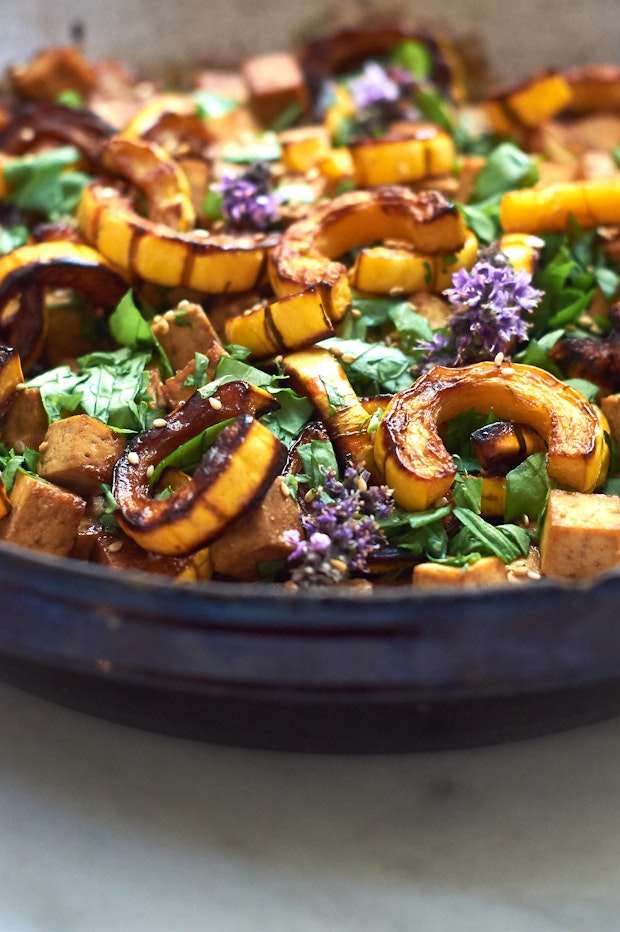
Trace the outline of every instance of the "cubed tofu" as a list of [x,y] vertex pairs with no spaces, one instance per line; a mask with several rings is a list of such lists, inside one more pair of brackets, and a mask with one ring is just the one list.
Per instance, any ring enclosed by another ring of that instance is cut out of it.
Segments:
[[10,543],[59,556],[68,556],[73,548],[79,526],[86,509],[86,501],[70,491],[18,471],[10,495],[11,512],[0,522],[0,537]]
[[242,73],[248,89],[252,109],[263,125],[269,125],[290,106],[298,105],[304,113],[308,110],[309,96],[302,70],[294,55],[284,52],[277,52],[258,55],[247,59],[243,66]]
[[611,435],[616,442],[620,444],[620,393],[614,393],[602,398],[600,405],[603,412],[606,417],[609,424]]
[[152,332],[164,349],[173,368],[177,371],[193,360],[197,352],[207,355],[215,352],[222,356],[225,352],[207,315],[200,305],[189,302],[182,302],[177,308],[154,318],[151,327]]
[[540,543],[542,573],[546,576],[561,580],[580,580],[596,577],[620,564],[620,496],[578,493],[555,489],[550,492]]
[[285,558],[291,551],[291,545],[284,542],[283,535],[284,530],[301,530],[300,514],[297,502],[290,495],[282,477],[277,477],[256,509],[236,522],[216,541],[210,545],[214,572],[240,580],[249,581],[258,579],[260,563]]
[[416,565],[413,570],[412,579],[412,584],[417,587],[432,588],[450,586],[455,586],[463,588],[479,588],[506,583],[508,578],[507,566],[498,557],[485,557],[466,567],[458,567],[429,562]]
[[39,388],[24,388],[15,393],[13,403],[0,428],[0,438],[8,448],[20,453],[27,447],[36,450],[44,439],[48,426],[48,419],[41,398],[41,394]]
[[86,414],[80,414],[51,423],[39,448],[40,454],[37,471],[41,477],[87,497],[100,493],[102,483],[111,484],[113,467],[126,446],[126,436],[113,430],[106,425]]

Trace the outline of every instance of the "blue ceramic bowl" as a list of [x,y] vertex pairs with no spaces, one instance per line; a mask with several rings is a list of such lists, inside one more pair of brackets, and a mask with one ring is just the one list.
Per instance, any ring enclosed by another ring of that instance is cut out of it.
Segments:
[[289,592],[278,586],[221,583],[183,584],[145,574],[113,572],[101,567],[46,556],[0,544],[1,619],[0,624],[0,678],[39,695],[101,717],[178,736],[249,747],[318,752],[394,752],[498,742],[560,730],[620,712],[620,575],[611,575],[593,585],[572,587],[545,582],[480,591],[424,592],[406,588],[382,589],[370,596],[348,591]]

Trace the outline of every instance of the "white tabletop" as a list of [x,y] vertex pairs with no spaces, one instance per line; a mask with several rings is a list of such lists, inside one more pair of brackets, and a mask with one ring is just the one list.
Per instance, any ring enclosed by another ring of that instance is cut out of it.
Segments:
[[219,748],[159,736],[100,721],[0,685],[0,932],[263,932],[411,932],[612,932],[620,929],[620,719],[546,738],[484,749],[385,757],[303,756]]

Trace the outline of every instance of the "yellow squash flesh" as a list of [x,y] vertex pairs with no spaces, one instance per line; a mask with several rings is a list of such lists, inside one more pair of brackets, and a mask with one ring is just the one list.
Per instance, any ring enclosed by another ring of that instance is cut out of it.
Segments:
[[453,273],[462,268],[471,269],[477,259],[478,241],[474,233],[468,232],[465,244],[457,253],[448,256],[424,254],[399,247],[379,246],[363,248],[357,253],[350,277],[352,286],[359,291],[377,294],[412,294],[419,291],[439,293],[451,286]]
[[371,187],[388,184],[403,184],[417,182],[452,173],[456,163],[456,150],[451,135],[438,127],[430,124],[412,125],[408,133],[388,134],[378,138],[368,138],[349,145],[353,162],[356,186]]
[[311,287],[302,292],[285,297],[266,306],[229,318],[225,324],[225,332],[227,343],[246,346],[254,357],[263,357],[294,350],[326,338],[335,332],[325,311],[317,288]]
[[541,188],[527,188],[511,191],[503,195],[500,206],[500,222],[505,233],[525,233],[568,232],[571,217],[584,229],[591,229],[599,225],[620,225],[620,175],[609,178],[551,184]]

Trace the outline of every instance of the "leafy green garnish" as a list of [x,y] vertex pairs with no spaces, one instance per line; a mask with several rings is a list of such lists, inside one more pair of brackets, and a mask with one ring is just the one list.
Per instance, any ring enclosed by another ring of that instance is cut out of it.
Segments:
[[452,513],[452,505],[448,505],[419,512],[409,512],[396,505],[387,517],[378,519],[378,523],[391,545],[408,551],[415,556],[424,555],[433,559],[442,559],[447,555],[449,537],[442,521]]
[[506,498],[504,514],[505,521],[513,521],[524,515],[531,519],[536,520],[542,511],[552,485],[549,479],[547,471],[547,458],[545,452],[539,452],[531,455],[516,467],[508,472],[506,478]]
[[482,242],[490,243],[497,239],[501,232],[499,217],[499,207],[502,195],[508,191],[533,184],[538,179],[538,168],[535,160],[511,142],[502,142],[491,150],[483,166],[476,179],[472,193],[468,203],[460,207],[469,228],[473,230]]
[[191,96],[196,108],[196,114],[202,119],[206,120],[221,117],[239,108],[239,102],[234,99],[210,91],[198,89],[191,92]]
[[155,341],[148,324],[135,303],[132,292],[128,291],[111,314],[108,321],[111,335],[121,346],[135,346],[141,344],[154,345]]
[[0,226],[0,255],[5,255],[17,248],[21,247],[28,241],[29,231],[25,225],[20,224],[7,227]]
[[408,70],[415,79],[428,78],[432,74],[433,66],[432,54],[427,44],[415,39],[408,39],[397,45],[391,52],[389,57],[391,65]]
[[413,384],[411,369],[414,360],[397,347],[390,347],[377,343],[373,345],[358,339],[347,340],[336,337],[331,337],[317,344],[332,351],[338,356],[349,379],[358,395],[369,395],[397,392]]
[[534,159],[510,142],[503,142],[494,148],[487,158],[483,167],[477,176],[473,189],[471,201],[475,203],[485,202],[492,198],[496,198],[513,189],[532,186],[538,179],[538,168]]
[[38,479],[37,469],[37,465],[39,457],[39,452],[30,448],[26,448],[22,453],[16,453],[14,449],[8,449],[5,444],[0,443],[0,476],[8,494],[12,489],[15,478],[18,471],[24,472]]
[[450,554],[457,554],[479,553],[484,556],[491,555],[499,557],[503,562],[508,564],[519,558],[527,555],[532,538],[531,533],[525,529],[513,524],[495,526],[468,509],[456,506],[453,512],[454,516],[461,522],[462,527],[450,542]]
[[80,158],[80,152],[73,146],[62,146],[37,154],[24,155],[10,162],[3,167],[3,174],[9,188],[6,200],[24,210],[40,214],[51,221],[57,220],[74,212],[79,202],[83,189],[91,180],[90,176],[75,168]]
[[151,399],[147,391],[149,375],[145,368],[151,354],[136,351],[128,347],[110,352],[99,351],[79,358],[77,371],[72,370],[68,365],[55,368],[30,380],[27,386],[40,388],[42,402],[50,422],[60,419],[68,413],[84,413],[112,427],[125,430],[138,431],[146,429],[160,412],[150,407]]
[[296,475],[296,481],[307,483],[311,489],[316,489],[322,486],[326,473],[332,472],[337,475],[339,471],[334,449],[330,441],[314,439],[306,443],[301,444],[295,449],[302,465],[302,472]]
[[271,375],[234,357],[222,356],[218,362],[215,374],[216,378],[198,389],[204,397],[208,397],[214,393],[221,384],[235,380],[245,381],[272,394],[281,406],[278,410],[266,413],[261,419],[262,423],[270,429],[287,447],[291,445],[312,414],[312,403],[306,398],[299,395],[290,388],[282,384],[285,379],[284,375],[276,374]]
[[176,449],[157,464],[149,480],[150,486],[155,485],[166,468],[177,468],[189,474],[193,473],[200,463],[203,457],[212,446],[222,430],[235,419],[229,418],[209,427],[180,445]]

